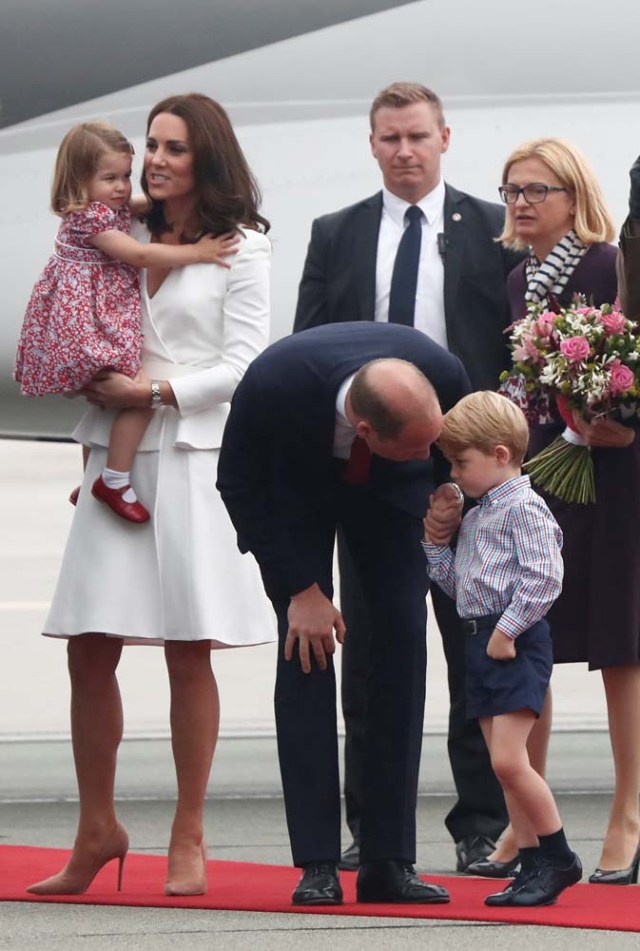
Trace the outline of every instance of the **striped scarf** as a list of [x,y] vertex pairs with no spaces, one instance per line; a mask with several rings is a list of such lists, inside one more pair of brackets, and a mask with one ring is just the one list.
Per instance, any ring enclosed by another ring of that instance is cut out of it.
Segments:
[[541,264],[532,252],[527,259],[525,271],[527,283],[527,288],[524,301],[549,306],[551,296],[558,298],[567,284],[570,277],[588,248],[580,239],[572,229],[557,243]]

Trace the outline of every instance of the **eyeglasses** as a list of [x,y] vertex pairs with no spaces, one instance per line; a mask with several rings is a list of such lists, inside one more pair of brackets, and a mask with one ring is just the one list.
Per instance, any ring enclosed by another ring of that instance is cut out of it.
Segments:
[[515,204],[521,194],[527,203],[533,204],[544,202],[550,192],[565,192],[569,190],[559,186],[551,186],[541,183],[531,183],[523,187],[508,184],[499,187],[498,191],[502,200],[506,204]]

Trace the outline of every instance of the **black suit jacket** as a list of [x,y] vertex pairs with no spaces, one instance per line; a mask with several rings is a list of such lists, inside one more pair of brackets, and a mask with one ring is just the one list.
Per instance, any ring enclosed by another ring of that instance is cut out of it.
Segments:
[[618,271],[619,293],[623,311],[628,318],[636,321],[640,320],[640,223],[632,218],[627,218],[621,230],[619,242],[620,252],[618,260]]
[[[414,363],[434,385],[444,413],[471,389],[461,361],[420,332],[404,326],[363,322],[321,326],[277,341],[252,362],[235,392],[222,441],[218,472],[218,486],[238,534],[239,549],[253,552],[261,567],[267,590],[289,596],[303,590],[326,575],[326,565],[318,563],[318,533],[335,530],[335,503],[343,467],[333,454],[337,391],[344,380],[369,361],[381,357],[397,357]],[[448,468],[435,447],[430,461],[393,462],[374,455],[367,491],[401,510],[422,519],[432,487],[447,476]]]
[[[511,364],[504,330],[511,323],[505,285],[507,274],[524,256],[505,249],[493,239],[501,232],[504,221],[503,206],[483,201],[445,185],[443,258],[445,318],[449,350],[462,360],[474,389],[497,389],[500,372]],[[315,220],[301,281],[293,332],[328,323],[359,320],[373,321],[375,313],[375,282],[378,236],[382,210],[382,191],[368,199]]]

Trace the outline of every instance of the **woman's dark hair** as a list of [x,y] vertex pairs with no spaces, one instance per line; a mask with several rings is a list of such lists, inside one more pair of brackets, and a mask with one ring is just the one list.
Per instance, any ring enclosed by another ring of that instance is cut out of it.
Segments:
[[[153,120],[158,114],[167,113],[177,116],[186,123],[192,152],[195,187],[199,194],[199,202],[196,210],[199,218],[199,233],[189,236],[195,240],[205,233],[216,235],[235,230],[239,224],[267,233],[271,223],[258,212],[261,197],[260,190],[250,170],[226,112],[216,101],[202,94],[194,93],[169,97],[156,105],[148,115],[147,134]],[[141,182],[143,190],[151,202],[151,209],[145,217],[151,233],[158,235],[170,229],[166,221],[162,202],[155,201],[149,197],[146,174],[143,170]]]

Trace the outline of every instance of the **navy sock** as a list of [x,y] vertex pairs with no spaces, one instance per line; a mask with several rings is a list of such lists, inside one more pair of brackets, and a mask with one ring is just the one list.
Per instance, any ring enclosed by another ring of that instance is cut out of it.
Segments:
[[542,857],[551,865],[560,868],[567,867],[573,862],[574,854],[567,842],[562,826],[557,832],[544,836],[539,836],[540,849]]
[[533,846],[519,849],[521,872],[527,874],[532,871],[538,866],[541,849],[538,847]]

